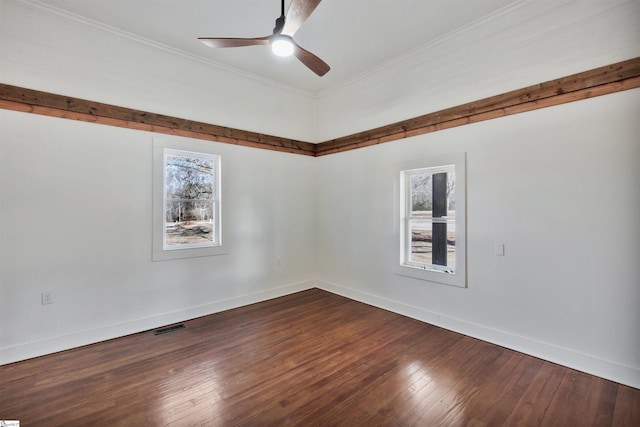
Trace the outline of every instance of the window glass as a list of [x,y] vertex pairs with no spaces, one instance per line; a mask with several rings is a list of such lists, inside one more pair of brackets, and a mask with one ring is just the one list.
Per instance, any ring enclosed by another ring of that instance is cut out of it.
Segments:
[[404,259],[406,265],[420,268],[431,269],[452,274],[455,273],[456,253],[455,200],[455,165],[445,166],[404,171],[405,177],[404,182],[406,186],[406,206],[405,242],[407,242]]
[[163,245],[165,250],[212,246],[219,245],[219,240],[217,207],[218,203],[216,173],[218,156],[201,153],[197,153],[166,149],[164,157],[164,234]]

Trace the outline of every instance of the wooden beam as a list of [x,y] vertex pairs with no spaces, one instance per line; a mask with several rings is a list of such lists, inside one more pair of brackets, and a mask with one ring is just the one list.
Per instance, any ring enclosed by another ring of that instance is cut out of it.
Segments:
[[316,156],[341,152],[378,144],[449,128],[547,107],[630,89],[640,87],[640,57],[610,65],[491,97],[362,132],[324,142],[316,146]]
[[88,122],[174,135],[277,151],[313,156],[316,145],[311,143],[194,121],[116,106],[3,84],[0,84],[0,108]]
[[640,87],[640,57],[625,61],[476,101],[362,132],[316,144],[152,113],[18,87],[0,83],[0,108],[140,130],[304,155],[319,156],[342,152],[450,128],[590,98]]

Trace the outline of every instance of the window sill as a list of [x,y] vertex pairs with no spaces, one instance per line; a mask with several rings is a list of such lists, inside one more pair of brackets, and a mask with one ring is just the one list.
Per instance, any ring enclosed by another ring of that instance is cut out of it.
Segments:
[[400,265],[395,268],[394,274],[402,276],[435,283],[440,284],[462,288],[467,288],[466,279],[463,273],[456,273],[454,274],[441,271],[408,266]]
[[181,249],[163,250],[160,248],[154,248],[153,255],[153,261],[163,261],[177,259],[212,256],[223,255],[227,255],[229,252],[224,246],[216,246],[214,247],[195,248]]

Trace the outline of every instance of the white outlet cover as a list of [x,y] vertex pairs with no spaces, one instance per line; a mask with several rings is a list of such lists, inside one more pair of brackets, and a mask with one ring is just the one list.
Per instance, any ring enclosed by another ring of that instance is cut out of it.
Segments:
[[51,304],[53,303],[51,293],[47,292],[41,294],[41,304],[44,305]]

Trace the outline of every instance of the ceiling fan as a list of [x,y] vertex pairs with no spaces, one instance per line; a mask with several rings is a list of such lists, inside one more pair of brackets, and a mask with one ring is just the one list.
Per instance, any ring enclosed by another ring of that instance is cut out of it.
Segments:
[[211,47],[217,48],[240,47],[258,45],[271,45],[272,50],[276,55],[283,56],[288,56],[293,55],[317,75],[322,76],[327,73],[330,69],[329,65],[312,53],[302,48],[294,41],[293,36],[319,4],[321,0],[292,0],[286,14],[284,10],[284,0],[282,0],[281,15],[276,21],[274,30],[272,35],[254,38],[228,38],[206,37],[197,38],[203,43]]

